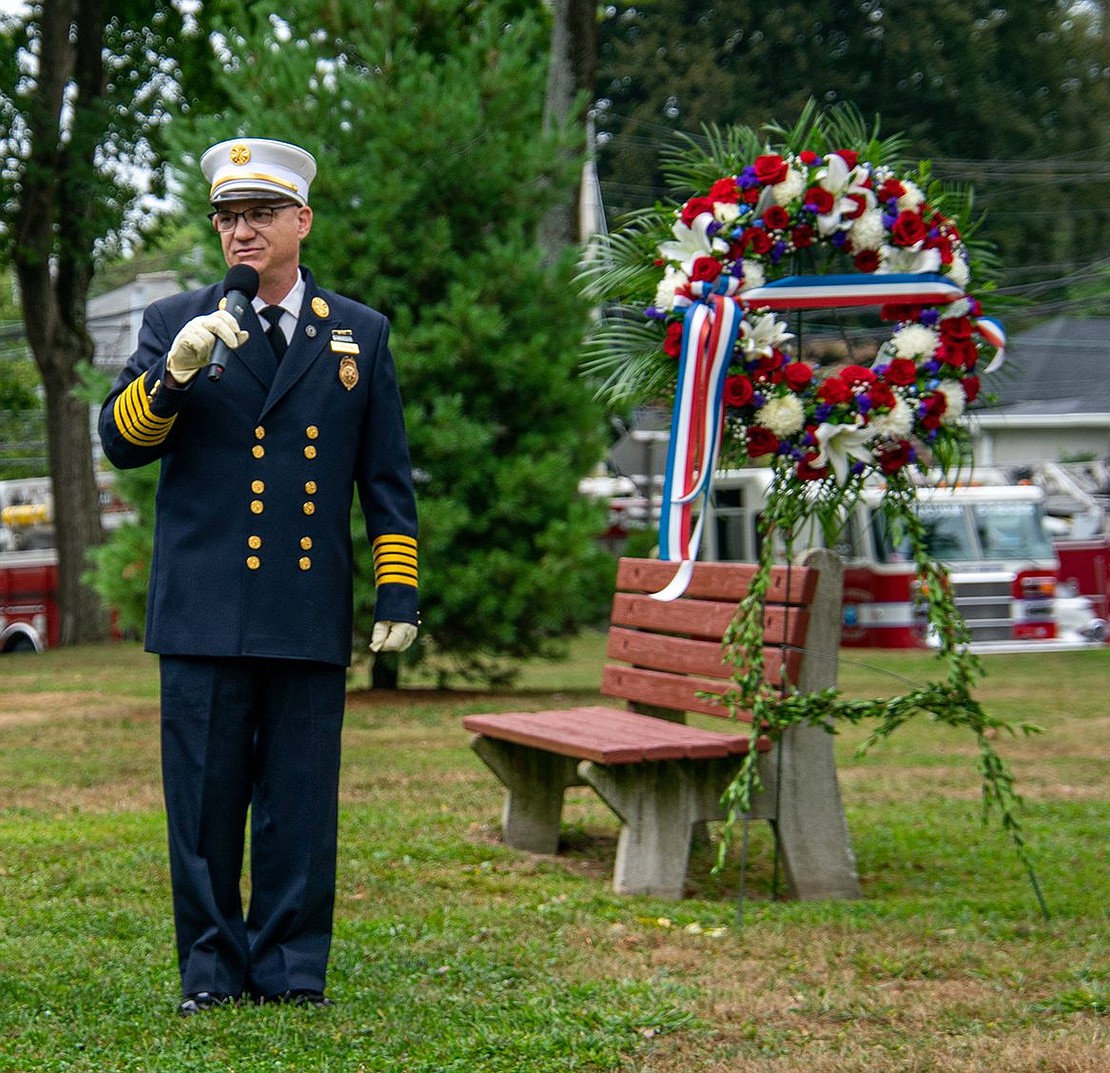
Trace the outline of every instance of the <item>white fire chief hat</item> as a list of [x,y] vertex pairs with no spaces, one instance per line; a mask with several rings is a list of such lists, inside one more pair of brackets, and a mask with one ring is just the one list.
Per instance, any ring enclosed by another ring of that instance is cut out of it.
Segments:
[[209,199],[212,204],[252,198],[289,198],[302,205],[307,205],[309,188],[317,169],[314,156],[297,146],[276,140],[246,138],[235,138],[213,145],[203,155],[199,164],[210,185]]

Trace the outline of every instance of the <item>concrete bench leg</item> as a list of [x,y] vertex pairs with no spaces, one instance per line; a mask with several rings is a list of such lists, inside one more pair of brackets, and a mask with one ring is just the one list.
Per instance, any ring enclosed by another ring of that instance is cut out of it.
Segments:
[[542,854],[555,854],[558,849],[564,793],[568,786],[581,785],[575,759],[529,747],[477,735],[471,742],[471,747],[503,784],[507,790],[502,817],[504,843],[512,847]]
[[614,869],[613,889],[620,894],[644,894],[677,899],[683,896],[694,825],[721,817],[720,797],[737,770],[737,761],[674,761],[608,766],[585,761],[577,767],[582,780],[592,786],[622,821]]
[[786,731],[776,749],[761,759],[761,777],[765,790],[762,797],[773,805],[777,804],[777,815],[772,820],[781,855],[788,889],[792,897],[802,900],[853,899],[862,895],[839,790],[834,753],[834,737],[821,728],[797,726]]

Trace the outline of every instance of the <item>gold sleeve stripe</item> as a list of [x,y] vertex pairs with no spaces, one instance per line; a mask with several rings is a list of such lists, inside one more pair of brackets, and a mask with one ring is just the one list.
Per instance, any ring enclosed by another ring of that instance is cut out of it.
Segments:
[[391,583],[418,586],[418,570],[417,547],[415,538],[397,534],[387,534],[377,538],[373,543],[373,551],[376,585]]
[[165,440],[176,417],[159,417],[152,412],[145,387],[144,377],[140,376],[131,382],[117,398],[114,405],[113,413],[116,425],[124,439],[137,446],[143,447],[158,446]]

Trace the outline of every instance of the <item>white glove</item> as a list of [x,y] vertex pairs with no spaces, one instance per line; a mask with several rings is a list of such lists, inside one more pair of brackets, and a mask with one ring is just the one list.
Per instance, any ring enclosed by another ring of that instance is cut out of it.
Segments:
[[199,370],[209,364],[211,354],[217,340],[221,340],[231,349],[237,348],[247,340],[249,333],[241,329],[232,315],[225,310],[218,310],[212,313],[196,317],[186,323],[178,333],[170,347],[166,365],[169,373],[178,384],[187,384],[193,379]]
[[369,647],[371,652],[376,653],[380,651],[403,651],[409,647],[416,638],[418,630],[416,625],[404,622],[377,621],[373,627],[372,636]]

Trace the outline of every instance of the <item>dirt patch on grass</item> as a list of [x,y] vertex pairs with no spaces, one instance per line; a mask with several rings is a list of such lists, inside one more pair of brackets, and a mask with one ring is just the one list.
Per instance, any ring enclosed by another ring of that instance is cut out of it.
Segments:
[[49,692],[0,693],[0,728],[52,722],[60,720],[133,716],[149,710],[149,702],[128,702],[116,696],[92,692],[72,692],[57,691]]

